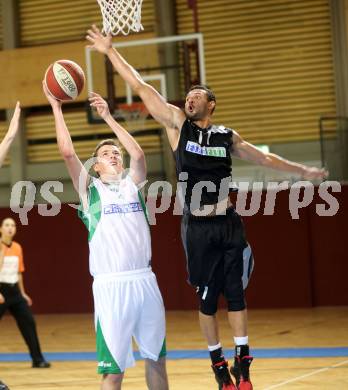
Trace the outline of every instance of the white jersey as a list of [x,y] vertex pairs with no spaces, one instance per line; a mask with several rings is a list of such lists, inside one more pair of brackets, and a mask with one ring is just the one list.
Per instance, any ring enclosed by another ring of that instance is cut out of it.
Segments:
[[88,210],[80,210],[79,215],[85,224],[89,232],[89,268],[92,276],[136,270],[149,267],[151,259],[151,246],[150,231],[145,212],[145,206],[137,187],[129,175],[116,183],[106,184],[99,179],[93,178],[88,190]]

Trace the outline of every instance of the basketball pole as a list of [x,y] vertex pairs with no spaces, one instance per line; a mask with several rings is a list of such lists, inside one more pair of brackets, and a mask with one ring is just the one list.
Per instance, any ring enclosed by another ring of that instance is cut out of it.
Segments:
[[199,31],[199,20],[198,13],[197,0],[187,0],[188,6],[193,12],[193,15],[194,29],[197,34]]
[[113,115],[115,111],[116,107],[116,101],[115,96],[116,92],[115,88],[114,77],[115,72],[112,64],[108,57],[105,54],[105,61],[107,88],[107,100],[109,108],[111,115]]
[[[193,20],[195,33],[199,33],[199,20],[198,11],[197,0],[187,0],[188,4],[188,7],[192,10],[193,14]],[[198,71],[198,79],[196,83],[194,84],[201,84],[201,83],[205,84],[205,79],[203,83],[202,78],[202,71],[201,64],[198,57],[198,54],[196,54],[196,64]],[[191,49],[197,53],[202,48],[198,47],[197,46],[197,42]]]

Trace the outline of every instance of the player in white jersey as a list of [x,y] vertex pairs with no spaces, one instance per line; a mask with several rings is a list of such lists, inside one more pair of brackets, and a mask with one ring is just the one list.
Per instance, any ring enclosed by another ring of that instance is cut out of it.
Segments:
[[98,113],[110,127],[130,156],[130,168],[128,174],[124,168],[121,150],[113,140],[102,141],[95,149],[93,168],[98,177],[91,177],[76,155],[69,132],[65,123],[60,102],[51,97],[44,85],[44,92],[53,109],[58,145],[76,189],[81,199],[81,207],[79,215],[88,229],[90,254],[90,272],[94,278],[93,287],[95,310],[95,323],[97,338],[98,372],[103,374],[102,390],[119,390],[121,386],[125,369],[134,365],[134,359],[132,349],[132,338],[134,338],[145,361],[146,379],[149,390],[168,390],[168,385],[165,361],[165,316],[163,303],[155,276],[151,270],[151,239],[144,206],[138,187],[146,178],[146,165],[143,151],[131,135],[113,119],[106,103],[98,94],[93,93],[90,99],[91,106],[96,108]]
[[[4,138],[0,143],[0,168],[5,159],[8,151],[17,133],[19,128],[20,110],[20,104],[18,101],[12,118],[10,124],[9,128]],[[4,252],[0,244],[0,268],[1,270],[4,258]],[[8,390],[7,385],[0,380],[0,390]],[[0,304],[4,303],[4,298],[0,292]]]

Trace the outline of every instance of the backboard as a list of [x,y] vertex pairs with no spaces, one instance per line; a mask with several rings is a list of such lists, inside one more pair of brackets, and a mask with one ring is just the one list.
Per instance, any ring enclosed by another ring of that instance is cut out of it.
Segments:
[[[141,74],[142,78],[160,92],[165,99],[178,105],[182,103],[188,89],[195,84],[205,84],[205,69],[203,35],[198,33],[192,34],[154,38],[149,36],[140,40],[133,37],[112,44],[136,70]],[[86,48],[87,86],[89,92],[94,91],[99,93],[107,99],[111,111],[116,119],[123,120],[119,115],[119,104],[132,105],[140,99],[134,96],[130,88],[113,69],[112,65],[109,60],[89,48]],[[101,123],[95,112],[88,107],[88,119],[90,123]]]

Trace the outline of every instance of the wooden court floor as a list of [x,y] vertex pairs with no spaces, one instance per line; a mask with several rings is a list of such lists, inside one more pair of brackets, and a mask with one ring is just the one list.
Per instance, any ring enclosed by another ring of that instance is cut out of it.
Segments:
[[[249,326],[250,344],[257,350],[261,348],[283,349],[292,348],[348,347],[348,306],[335,308],[324,308],[288,310],[250,310],[249,315]],[[348,389],[348,355],[334,357],[315,357],[255,358],[252,367],[252,377],[255,390],[285,389],[292,390],[330,389],[341,390]],[[96,373],[96,363],[92,361],[53,361],[51,369],[32,369],[29,362],[0,361],[0,378],[9,385],[11,390],[37,389],[44,390],[62,389],[77,390],[99,389],[100,378]],[[36,315],[41,344],[44,352],[76,352],[95,351],[92,315]],[[200,359],[168,360],[168,372],[171,390],[216,390],[217,386],[210,371],[208,359]],[[206,346],[199,329],[196,312],[167,312],[167,350],[203,350]],[[12,318],[6,315],[0,323],[0,359],[2,354],[26,352],[25,346]],[[144,365],[142,361],[138,361],[136,367],[127,371],[123,388],[129,390],[145,390]],[[222,343],[226,349],[232,349],[232,338],[224,311],[219,313]]]

